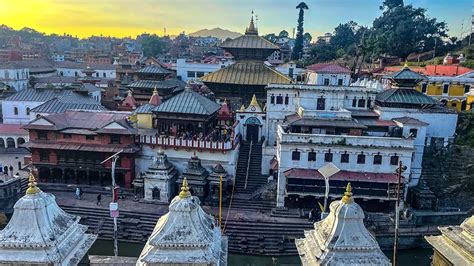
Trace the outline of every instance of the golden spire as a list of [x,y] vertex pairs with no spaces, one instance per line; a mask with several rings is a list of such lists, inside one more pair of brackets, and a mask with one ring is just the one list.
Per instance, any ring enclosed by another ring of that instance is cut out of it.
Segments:
[[158,94],[157,87],[155,86],[153,91],[153,95],[157,95]]
[[184,177],[183,182],[181,188],[181,192],[179,193],[179,197],[182,198],[187,198],[191,196],[191,194],[189,190],[188,183],[186,177]]
[[405,61],[404,66],[404,68],[409,68],[407,61]]
[[241,112],[245,112],[245,108],[244,105],[241,105],[241,108],[238,110]]
[[250,106],[254,106],[256,107],[258,106],[259,108],[259,105],[257,101],[256,96],[254,93],[251,101]]
[[346,191],[347,192],[345,192],[343,197],[342,198],[342,202],[348,204],[353,203],[352,192],[352,190],[350,182],[347,184]]
[[249,25],[250,26],[246,28],[245,34],[248,35],[258,35],[258,31],[256,27],[255,28],[254,19],[254,13],[252,9],[251,15],[252,13],[251,18],[251,20]]
[[41,191],[40,190],[37,186],[37,184],[34,176],[31,172],[29,175],[29,180],[28,187],[26,191],[26,195],[32,195],[36,194]]

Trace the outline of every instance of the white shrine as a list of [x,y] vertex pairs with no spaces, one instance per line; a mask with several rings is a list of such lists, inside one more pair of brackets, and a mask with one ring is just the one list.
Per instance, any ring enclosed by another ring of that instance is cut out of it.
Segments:
[[159,219],[138,260],[136,265],[208,265],[223,266],[227,265],[227,252],[228,238],[222,235],[219,226],[215,223],[215,219],[201,208],[199,199],[191,195],[186,178],[184,178],[180,193],[172,201],[169,207],[169,212]]
[[296,239],[296,245],[303,266],[330,265],[391,265],[391,263],[381,250],[376,240],[365,227],[363,223],[364,215],[362,208],[353,201],[350,183],[349,183],[342,199],[331,203],[329,215],[324,219],[314,224],[314,230],[304,231],[305,239]]
[[80,217],[66,213],[56,204],[55,197],[51,194],[42,192],[36,185],[35,178],[30,174],[29,187],[24,196],[18,200],[14,207],[14,213],[9,223],[0,233],[0,265],[30,265],[34,264],[61,265],[77,265],[83,258],[96,239],[97,235],[86,234],[87,226],[79,224]]
[[173,164],[169,162],[166,154],[162,151],[158,152],[156,157],[153,157],[154,162],[148,169],[145,174],[144,181],[144,196],[145,200],[156,201],[158,202],[169,203],[175,194],[176,181],[179,175]]

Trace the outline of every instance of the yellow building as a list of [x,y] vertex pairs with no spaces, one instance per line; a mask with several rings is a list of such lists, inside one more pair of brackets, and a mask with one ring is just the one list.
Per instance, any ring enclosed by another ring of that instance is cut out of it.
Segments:
[[[470,72],[463,75],[454,77],[448,77],[430,76],[427,81],[424,81],[419,84],[416,89],[421,92],[433,97],[440,101],[443,105],[454,108],[459,112],[471,109],[471,105],[468,99],[468,95],[471,90],[471,88],[474,89],[474,75]],[[474,95],[470,97],[472,103]],[[473,77],[467,76],[469,74],[473,75]]]

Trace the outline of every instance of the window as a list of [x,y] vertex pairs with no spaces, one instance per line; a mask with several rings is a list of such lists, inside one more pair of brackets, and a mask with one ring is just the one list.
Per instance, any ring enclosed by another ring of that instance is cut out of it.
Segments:
[[49,139],[47,137],[47,131],[37,131],[37,138],[40,140],[45,140]]
[[449,84],[444,84],[443,87],[443,94],[448,94],[449,90]]
[[49,152],[44,150],[40,150],[39,154],[40,156],[40,161],[43,162],[48,162],[49,160]]
[[18,115],[19,111],[18,113],[18,107],[14,107],[14,115]]
[[470,90],[470,85],[465,85],[464,88],[464,93],[468,93]]
[[417,129],[413,128],[409,130],[409,134],[413,137],[416,138],[417,136]]
[[381,165],[382,163],[382,155],[378,154],[376,155],[374,155],[374,157],[373,164],[376,165]]
[[106,78],[106,74],[107,73],[103,72],[103,78]]
[[370,108],[371,106],[371,98],[367,99],[367,108]]
[[187,71],[187,77],[190,78],[195,78],[196,76],[196,72],[192,71]]
[[324,81],[324,85],[327,86],[329,85],[330,80],[327,78],[325,78]]
[[364,164],[365,162],[365,157],[367,157],[363,154],[359,154],[357,157],[357,164]]
[[110,143],[113,144],[120,144],[120,135],[110,135]]
[[340,155],[342,156],[341,157],[340,162],[343,163],[349,163],[349,154],[345,153]]
[[329,152],[328,152],[326,153],[325,154],[325,162],[332,162],[333,160],[333,153]]
[[422,93],[426,93],[427,91],[427,85],[429,84],[425,83],[422,83],[421,86],[421,91]]
[[398,165],[399,161],[399,156],[395,155],[393,156],[391,156],[390,159],[390,164],[393,165]]
[[366,103],[365,99],[359,99],[358,102],[358,107],[365,107],[365,103]]
[[28,115],[29,117],[30,113],[30,109],[28,106],[26,109],[26,115]]
[[96,76],[97,77],[99,77],[99,73],[97,71]]
[[342,86],[343,84],[343,79],[338,79],[338,86]]
[[72,135],[70,134],[63,134],[63,138],[66,139],[71,139],[72,137]]
[[275,102],[275,97],[276,96],[272,95],[271,94],[270,99],[271,104],[274,104]]
[[321,97],[322,98],[318,98],[317,101],[317,110],[325,110],[325,98]]
[[95,136],[93,135],[86,135],[86,140],[95,140]]
[[276,97],[276,104],[283,104],[283,96],[280,95]]
[[290,96],[286,95],[284,101],[286,106],[287,105],[289,104],[289,97]]
[[299,161],[300,159],[300,154],[301,154],[300,152],[296,150],[297,151],[293,151],[292,154],[292,160],[295,161]]
[[197,72],[196,74],[198,78],[203,77],[205,73],[203,72]]
[[316,152],[311,151],[311,152],[308,153],[308,161],[316,161]]
[[352,107],[356,107],[357,105],[357,100],[355,96],[352,102]]
[[291,78],[293,78],[294,68],[289,68],[289,72],[288,76]]
[[76,72],[75,70],[74,74],[77,78],[78,75],[77,70]]

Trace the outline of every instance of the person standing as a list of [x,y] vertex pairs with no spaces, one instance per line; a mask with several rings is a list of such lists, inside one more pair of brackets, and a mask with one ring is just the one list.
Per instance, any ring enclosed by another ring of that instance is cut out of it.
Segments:
[[80,200],[81,192],[81,191],[79,187],[76,187],[76,192],[75,190],[76,198],[76,199]]
[[96,202],[97,206],[101,206],[101,199],[102,197],[100,193],[97,195],[97,204]]

